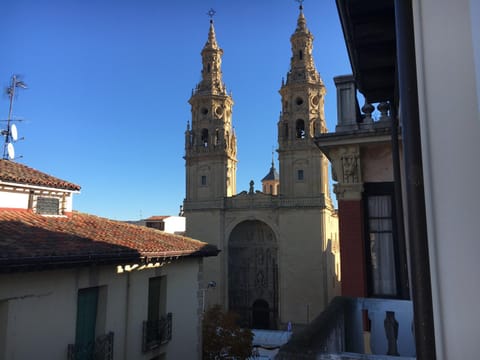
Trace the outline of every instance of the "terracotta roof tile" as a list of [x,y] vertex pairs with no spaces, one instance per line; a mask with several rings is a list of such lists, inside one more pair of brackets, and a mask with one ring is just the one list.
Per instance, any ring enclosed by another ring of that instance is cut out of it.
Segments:
[[34,169],[27,166],[10,160],[0,159],[0,181],[39,186],[76,191],[80,190],[80,186],[60,179]]
[[152,216],[146,219],[144,220],[149,221],[161,221],[169,217],[170,216]]
[[121,263],[138,261],[147,258],[162,258],[182,256],[217,256],[218,250],[215,246],[183,236],[166,233],[155,229],[125,223],[82,213],[74,212],[65,217],[44,216],[25,210],[0,209],[0,271],[7,271],[15,269],[38,267],[46,268],[100,262]]

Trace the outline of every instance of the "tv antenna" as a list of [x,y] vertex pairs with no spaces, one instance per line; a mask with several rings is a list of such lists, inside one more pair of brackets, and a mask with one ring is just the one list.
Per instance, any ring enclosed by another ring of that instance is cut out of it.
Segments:
[[[17,75],[13,75],[12,77],[10,86],[6,90],[6,92],[9,97],[9,110],[8,117],[6,121],[6,129],[1,130],[0,134],[4,136],[3,159],[15,160],[15,151],[13,143],[19,140],[18,135],[18,131],[16,125],[12,122],[16,121],[20,121],[22,120],[13,119],[12,115],[13,113],[13,101],[15,94],[16,87],[17,88],[27,89],[27,85],[19,79]],[[19,139],[22,140],[23,138]]]

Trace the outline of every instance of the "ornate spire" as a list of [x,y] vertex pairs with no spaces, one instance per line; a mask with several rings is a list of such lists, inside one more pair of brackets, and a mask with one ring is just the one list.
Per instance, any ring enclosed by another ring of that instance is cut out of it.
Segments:
[[299,9],[300,11],[299,16],[297,21],[297,25],[296,32],[309,32],[309,31],[306,25],[306,20],[303,11],[303,6],[301,2],[300,3]]
[[297,0],[300,4],[296,30],[291,37],[292,54],[291,61],[290,70],[287,77],[286,85],[293,82],[321,82],[321,79],[315,67],[312,54],[314,37],[308,29],[302,6],[303,0]]
[[199,94],[226,95],[226,88],[222,81],[221,62],[221,58],[223,54],[223,50],[218,45],[216,38],[213,19],[212,19],[215,12],[212,8],[207,14],[211,17],[207,42],[201,52],[203,68],[202,69],[202,79],[195,89],[194,94]]
[[205,43],[205,48],[214,49],[218,49],[217,39],[215,36],[215,29],[213,26],[213,17],[215,14],[215,10],[211,9],[210,9],[207,14],[210,18],[210,28],[208,32],[208,39],[206,45]]

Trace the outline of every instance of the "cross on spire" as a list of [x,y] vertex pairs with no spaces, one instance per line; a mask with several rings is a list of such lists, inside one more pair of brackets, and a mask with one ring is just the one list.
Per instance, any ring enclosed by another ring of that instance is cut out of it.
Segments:
[[303,4],[304,0],[294,0],[300,4],[299,6],[300,10],[303,10]]
[[211,23],[213,22],[213,18],[216,13],[216,11],[212,8],[210,8],[208,12],[206,14],[210,17],[210,21]]

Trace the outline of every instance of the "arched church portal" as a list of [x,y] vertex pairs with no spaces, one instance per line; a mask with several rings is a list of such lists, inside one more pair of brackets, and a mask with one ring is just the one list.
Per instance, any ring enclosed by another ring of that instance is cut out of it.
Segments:
[[235,312],[240,316],[241,326],[253,328],[276,329],[278,316],[278,288],[277,243],[276,238],[271,228],[266,224],[260,221],[252,220],[242,222],[235,227],[230,235],[228,249],[228,269],[229,277],[228,282],[229,310]]

